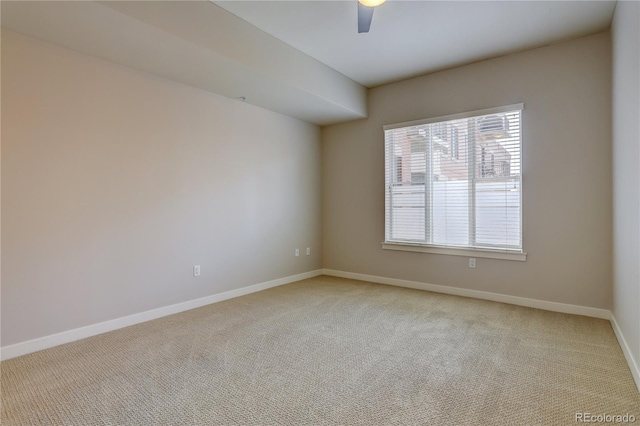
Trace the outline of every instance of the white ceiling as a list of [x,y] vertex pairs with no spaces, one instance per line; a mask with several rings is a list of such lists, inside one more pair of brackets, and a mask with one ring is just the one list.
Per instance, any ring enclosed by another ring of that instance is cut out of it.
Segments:
[[244,20],[367,87],[372,87],[431,72],[548,44],[605,30],[610,26],[615,6],[615,1],[389,1],[375,9],[370,33],[357,34],[357,4],[355,0],[342,1],[216,1],[215,3]]
[[531,2],[509,1],[389,1],[375,10],[370,33],[357,34],[357,0],[301,1],[235,1],[231,2],[191,1],[2,1],[0,2],[2,27],[112,62],[235,99],[245,98],[247,103],[322,125],[367,117],[367,88],[480,60],[490,58],[604,30],[609,27],[616,5],[610,1],[549,1]]

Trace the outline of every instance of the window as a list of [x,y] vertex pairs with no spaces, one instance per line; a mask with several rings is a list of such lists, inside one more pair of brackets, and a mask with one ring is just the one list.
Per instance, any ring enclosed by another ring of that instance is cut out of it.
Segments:
[[458,160],[460,159],[459,152],[459,132],[457,128],[456,127],[452,127],[451,138],[451,155],[452,159]]
[[521,118],[522,104],[406,123],[385,126],[386,199],[385,204],[385,248],[468,255],[469,251],[490,253],[486,257],[525,260],[522,250],[521,191]]

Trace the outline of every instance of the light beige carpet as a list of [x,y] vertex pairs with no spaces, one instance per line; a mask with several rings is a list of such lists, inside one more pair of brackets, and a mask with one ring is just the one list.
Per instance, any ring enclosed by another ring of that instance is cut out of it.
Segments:
[[640,397],[610,325],[607,321],[490,302],[328,277],[319,277],[238,298],[2,362],[2,425],[56,424],[75,425],[453,425],[575,424],[575,412],[598,414],[633,414],[640,423]]

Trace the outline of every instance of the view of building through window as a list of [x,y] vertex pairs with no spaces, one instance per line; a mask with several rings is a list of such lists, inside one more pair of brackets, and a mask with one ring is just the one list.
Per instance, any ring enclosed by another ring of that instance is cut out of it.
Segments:
[[391,242],[404,242],[436,245],[520,250],[522,246],[521,237],[521,110],[510,111],[389,129],[385,130],[387,193],[386,206],[386,241]]

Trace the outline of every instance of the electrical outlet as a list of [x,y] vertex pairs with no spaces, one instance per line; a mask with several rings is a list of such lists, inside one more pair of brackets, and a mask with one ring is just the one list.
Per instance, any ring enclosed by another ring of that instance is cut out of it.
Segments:
[[296,257],[299,256],[299,249],[295,249],[295,255]]
[[193,276],[196,277],[200,276],[201,273],[201,269],[200,265],[194,265],[193,268]]
[[474,258],[469,258],[469,267],[472,268],[476,268],[476,259]]
[[308,257],[311,253],[311,250],[308,246],[306,250],[306,254]]

